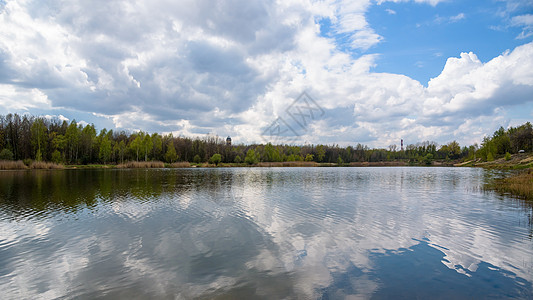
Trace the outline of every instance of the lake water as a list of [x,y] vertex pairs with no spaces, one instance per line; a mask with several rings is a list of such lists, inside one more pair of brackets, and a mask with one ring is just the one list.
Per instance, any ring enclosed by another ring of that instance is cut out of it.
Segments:
[[0,299],[106,298],[225,299],[343,299],[347,298],[402,299],[426,298],[449,299],[514,298],[531,299],[533,295],[533,220],[531,203],[481,190],[482,184],[497,173],[480,169],[395,167],[391,168],[228,168],[204,169],[100,170],[0,171]]

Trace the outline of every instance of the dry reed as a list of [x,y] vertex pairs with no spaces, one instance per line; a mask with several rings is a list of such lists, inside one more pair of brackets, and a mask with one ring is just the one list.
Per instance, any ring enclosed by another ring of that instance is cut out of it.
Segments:
[[21,160],[17,161],[1,160],[0,163],[0,170],[10,170],[27,169],[27,167]]
[[30,169],[64,169],[64,166],[61,164],[54,163],[50,162],[38,161],[34,161],[29,165]]
[[185,161],[181,162],[175,162],[169,165],[170,168],[188,168],[190,167],[190,163]]
[[261,167],[315,167],[319,166],[319,163],[314,162],[296,161],[291,161],[287,162],[261,162],[256,165],[256,166]]
[[533,200],[533,173],[532,169],[528,169],[530,170],[502,179],[498,180],[493,183],[485,187],[502,193],[508,193],[512,195],[518,196],[529,200]]
[[148,161],[144,162],[130,161],[131,162],[127,162],[120,164],[117,165],[116,168],[164,168],[165,166],[163,162],[159,161]]

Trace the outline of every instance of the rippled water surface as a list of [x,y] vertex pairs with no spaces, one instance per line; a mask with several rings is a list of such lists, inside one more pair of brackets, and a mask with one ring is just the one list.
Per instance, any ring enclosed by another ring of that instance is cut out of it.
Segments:
[[482,169],[450,168],[220,168],[214,169],[6,171],[0,174],[0,299],[67,298],[194,298],[341,299],[353,296],[361,298],[440,298],[444,299],[515,298],[531,299],[533,295],[533,277],[532,204],[505,196],[480,191],[480,186],[493,174]]

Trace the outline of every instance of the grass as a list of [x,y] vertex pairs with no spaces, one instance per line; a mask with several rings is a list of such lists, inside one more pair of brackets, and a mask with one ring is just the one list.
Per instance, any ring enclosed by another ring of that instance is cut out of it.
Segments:
[[492,183],[485,186],[485,188],[496,191],[502,193],[509,194],[523,198],[529,200],[533,200],[533,169],[528,169],[528,170],[512,176],[505,178],[496,180]]
[[12,170],[27,169],[27,167],[21,160],[17,161],[1,160],[0,163],[0,170]]

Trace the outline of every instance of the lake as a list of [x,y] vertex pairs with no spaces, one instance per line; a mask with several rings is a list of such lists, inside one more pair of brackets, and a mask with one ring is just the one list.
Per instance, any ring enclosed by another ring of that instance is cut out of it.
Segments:
[[0,171],[0,294],[2,299],[70,298],[83,299],[105,298],[222,299],[337,299],[354,298],[391,299],[449,299],[512,298],[531,299],[533,295],[533,205],[524,201],[482,190],[482,184],[499,173],[482,169],[464,168],[383,167],[379,168],[248,168],[103,170]]

